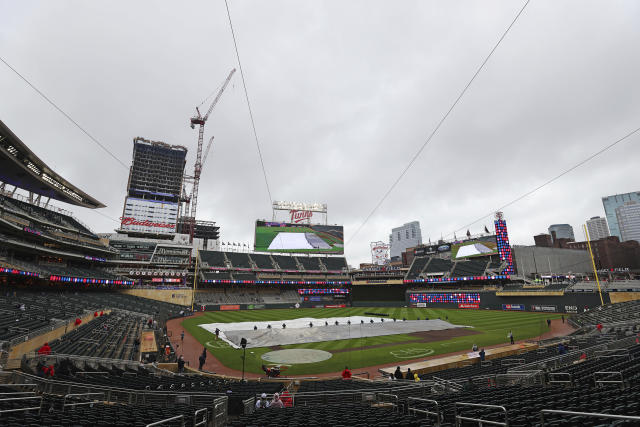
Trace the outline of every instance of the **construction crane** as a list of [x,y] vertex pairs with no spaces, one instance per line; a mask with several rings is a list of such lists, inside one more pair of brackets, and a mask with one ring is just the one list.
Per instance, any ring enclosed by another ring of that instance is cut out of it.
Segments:
[[[192,130],[197,124],[199,127],[198,139],[195,165],[194,167],[193,184],[190,197],[190,212],[188,208],[186,213],[189,218],[189,228],[190,240],[193,241],[195,226],[199,185],[203,162],[202,155],[204,128],[205,124],[229,83],[236,70],[234,67],[230,72],[204,116],[203,117],[198,107],[196,107],[196,115],[190,119],[190,123]],[[213,139],[213,138],[212,137],[207,148],[207,155]]]

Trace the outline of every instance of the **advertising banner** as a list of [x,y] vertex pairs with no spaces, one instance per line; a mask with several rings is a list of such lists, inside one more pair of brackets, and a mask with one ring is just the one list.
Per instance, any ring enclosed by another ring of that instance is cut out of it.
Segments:
[[247,306],[247,309],[251,310],[256,309],[264,309],[266,307],[265,304],[251,304]]
[[324,308],[344,308],[347,306],[344,304],[337,304],[333,305],[324,305]]
[[255,251],[260,252],[316,253],[321,254],[344,254],[344,232],[342,226],[334,225],[317,225],[297,223],[287,223],[260,221],[256,221],[255,236]]
[[426,308],[426,303],[422,302],[423,303],[418,303],[415,305],[419,308]]
[[176,232],[176,227],[178,211],[178,204],[176,203],[140,199],[127,197],[125,201],[125,206],[123,215],[121,218],[121,230],[167,234]]
[[502,304],[502,309],[505,310],[511,310],[524,311],[525,309],[525,305],[523,304]]
[[564,308],[566,313],[578,313],[578,308],[577,306],[569,305],[565,305]]
[[479,309],[479,304],[465,303],[459,303],[458,306],[458,308],[463,309]]
[[556,312],[558,308],[554,305],[531,305],[531,309],[532,311],[541,312]]
[[221,311],[235,310],[239,310],[240,309],[240,305],[221,305],[220,308]]

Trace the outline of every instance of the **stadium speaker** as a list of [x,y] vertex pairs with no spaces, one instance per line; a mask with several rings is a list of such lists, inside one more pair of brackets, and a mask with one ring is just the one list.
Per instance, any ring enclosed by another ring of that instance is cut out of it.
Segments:
[[247,345],[247,340],[244,338],[242,338],[240,343],[242,348],[245,349]]

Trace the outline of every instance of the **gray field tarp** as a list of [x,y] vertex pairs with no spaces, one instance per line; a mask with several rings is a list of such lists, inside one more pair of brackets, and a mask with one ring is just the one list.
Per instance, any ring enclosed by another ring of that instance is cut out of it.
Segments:
[[343,324],[337,325],[331,324],[327,326],[316,324],[312,327],[302,328],[289,328],[273,327],[269,329],[225,331],[226,339],[234,346],[238,347],[242,338],[247,338],[247,348],[262,347],[328,341],[366,337],[370,337],[418,332],[459,328],[466,326],[455,325],[442,320],[428,320],[394,321],[388,320],[382,323],[360,323],[349,325]]

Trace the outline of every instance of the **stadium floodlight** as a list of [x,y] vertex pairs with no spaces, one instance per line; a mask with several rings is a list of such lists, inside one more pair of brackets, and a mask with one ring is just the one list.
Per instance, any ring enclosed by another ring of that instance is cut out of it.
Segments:
[[273,201],[273,210],[292,210],[307,211],[323,213],[327,213],[327,203],[311,203],[288,201]]

